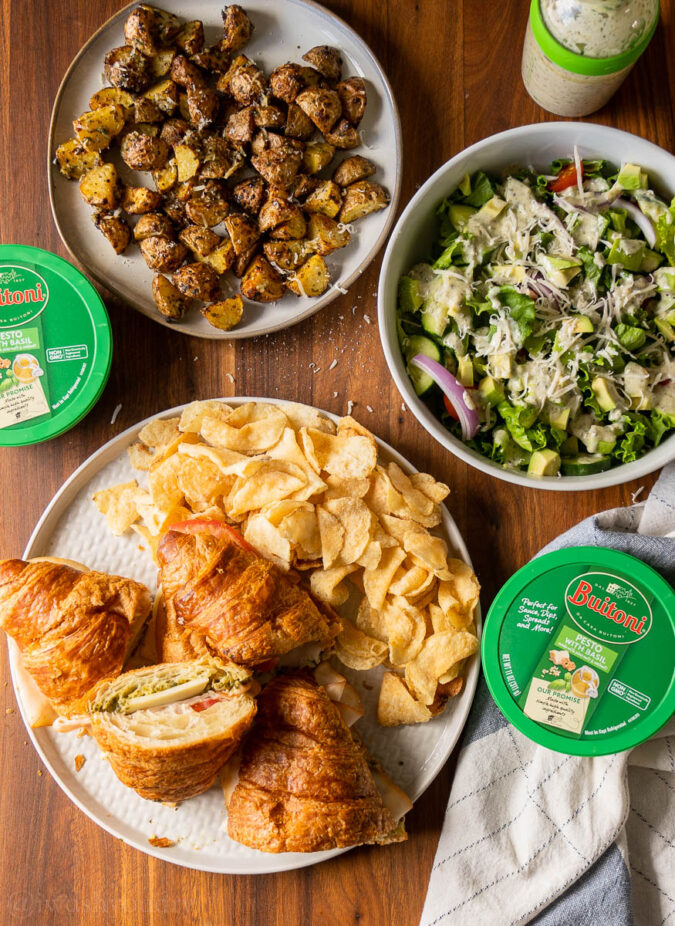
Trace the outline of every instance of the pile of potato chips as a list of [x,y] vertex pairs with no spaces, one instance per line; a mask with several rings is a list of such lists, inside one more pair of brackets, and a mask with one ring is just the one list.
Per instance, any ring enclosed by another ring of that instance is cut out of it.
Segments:
[[378,464],[377,442],[371,433],[351,417],[340,418],[337,425],[317,410],[298,404],[247,403],[234,408],[215,400],[190,403],[179,418],[157,419],[145,426],[128,452],[133,468],[147,472],[147,489],[134,480],[96,493],[93,500],[117,536],[130,528],[141,534],[155,556],[161,536],[173,524],[197,515],[235,524],[248,542],[282,569],[307,571],[312,593],[340,611],[344,626],[336,642],[336,653],[343,665],[359,671],[385,665],[377,718],[384,726],[429,721],[462,687],[464,662],[479,649],[473,617],[480,587],[470,565],[449,556],[446,541],[430,531],[441,524],[440,504],[450,490],[427,474],[406,475],[396,463]]

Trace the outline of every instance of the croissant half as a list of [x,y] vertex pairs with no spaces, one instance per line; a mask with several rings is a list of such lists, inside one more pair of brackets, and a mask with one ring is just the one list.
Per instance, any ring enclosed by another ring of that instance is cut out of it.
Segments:
[[95,684],[105,678],[119,673],[151,609],[151,595],[145,586],[130,579],[87,570],[62,562],[44,559],[27,562],[18,559],[0,560],[0,626],[18,645],[24,667],[58,714],[67,715],[80,709],[80,701]]
[[340,628],[339,618],[331,609],[314,600],[311,595],[273,564],[259,555],[231,528],[219,522],[196,519],[172,527],[161,541],[158,552],[160,567],[159,581],[164,597],[164,613],[158,621],[160,631],[159,648],[163,659],[193,658],[209,651],[244,666],[255,666],[306,644],[316,643],[319,651],[330,647]]
[[258,717],[242,748],[236,784],[227,796],[228,832],[231,838],[247,846],[267,852],[308,852],[373,843],[385,844],[407,839],[401,817],[411,806],[409,800],[384,774],[377,763],[369,759],[362,744],[355,737],[327,692],[307,674],[281,675],[265,687],[258,700]]
[[174,802],[182,801],[201,793],[210,787],[222,767],[236,749],[255,716],[257,704],[249,692],[250,674],[237,666],[225,666],[217,660],[206,658],[199,661],[156,665],[133,670],[99,686],[89,706],[92,734],[106,754],[115,773],[121,782],[146,799]]

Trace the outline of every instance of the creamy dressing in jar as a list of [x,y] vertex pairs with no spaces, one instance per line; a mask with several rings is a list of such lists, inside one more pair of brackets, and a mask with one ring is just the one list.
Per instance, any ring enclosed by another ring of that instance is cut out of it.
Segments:
[[604,105],[620,85],[649,42],[658,21],[659,0],[532,0],[523,53],[522,74],[526,88],[535,101],[549,111],[566,116],[580,116],[589,114]]

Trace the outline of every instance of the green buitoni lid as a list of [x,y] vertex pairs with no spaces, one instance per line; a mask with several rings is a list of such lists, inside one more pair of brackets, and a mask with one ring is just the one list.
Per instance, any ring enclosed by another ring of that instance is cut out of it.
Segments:
[[96,403],[108,379],[112,356],[112,336],[106,309],[96,290],[81,272],[62,258],[37,248],[19,245],[0,245],[0,446],[20,446],[41,442],[62,434],[80,421]]
[[655,570],[628,554],[597,547],[574,547],[540,556],[515,573],[499,592],[487,615],[482,642],[482,662],[488,686],[502,714],[522,733],[543,746],[564,753],[583,756],[612,754],[635,747],[658,731],[675,712],[675,591]]

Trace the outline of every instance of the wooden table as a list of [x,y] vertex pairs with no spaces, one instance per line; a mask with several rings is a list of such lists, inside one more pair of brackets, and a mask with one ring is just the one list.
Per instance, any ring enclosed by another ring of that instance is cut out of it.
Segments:
[[[384,362],[376,324],[376,290],[381,254],[351,290],[318,315],[286,332],[246,342],[217,342],[189,339],[161,327],[106,295],[114,330],[115,354],[110,381],[96,409],[77,428],[48,444],[1,452],[0,556],[20,555],[37,518],[69,473],[104,442],[143,417],[192,399],[236,394],[283,397],[343,414],[351,398],[356,416],[416,464],[453,487],[448,505],[466,540],[482,585],[484,610],[501,584],[549,540],[592,512],[628,503],[639,485],[649,491],[653,477],[603,491],[572,494],[527,490],[488,478],[449,455],[406,413]],[[158,862],[106,834],[73,806],[43,769],[21,723],[3,656],[0,816],[0,919],[1,923],[114,923],[123,926],[184,923],[265,926],[269,924],[418,924],[451,780],[452,761],[410,812],[408,842],[391,848],[360,848],[315,868],[264,877],[231,877],[195,872]],[[521,0],[328,0],[327,5],[355,28],[371,46],[390,77],[400,110],[404,141],[403,206],[432,171],[464,147],[488,135],[521,124],[554,119],[531,102],[520,81],[520,55],[528,4]],[[0,0],[3,28],[0,62],[0,241],[36,245],[66,255],[51,218],[47,194],[45,148],[52,102],[67,66],[83,42],[123,4],[115,0]],[[662,0],[662,21],[648,51],[612,102],[592,119],[636,133],[672,151],[674,146],[673,0]],[[118,403],[123,406],[114,424],[110,420]]]

